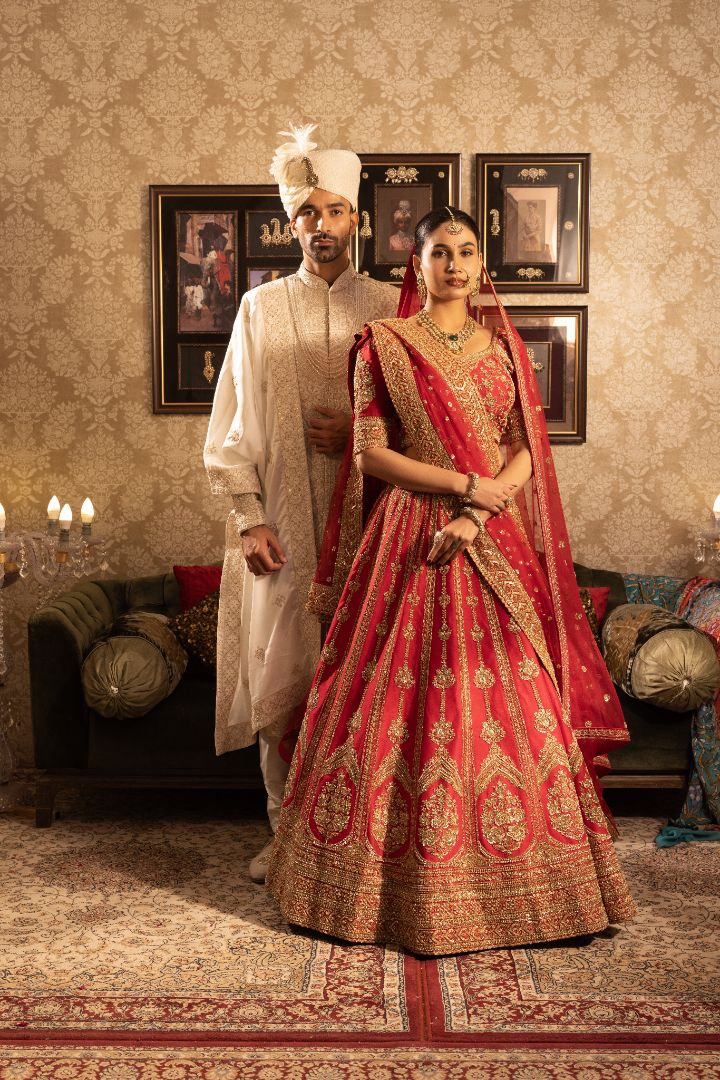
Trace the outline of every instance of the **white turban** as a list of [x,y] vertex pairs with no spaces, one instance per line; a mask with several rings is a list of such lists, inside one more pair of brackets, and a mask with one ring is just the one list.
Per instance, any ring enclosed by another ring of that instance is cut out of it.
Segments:
[[329,191],[346,199],[353,208],[357,207],[361,168],[360,158],[352,151],[337,149],[317,151],[317,144],[309,140],[316,128],[315,124],[302,128],[293,127],[290,132],[278,133],[289,136],[291,140],[280,145],[275,152],[270,168],[270,172],[279,185],[280,195],[285,210],[290,220],[294,219],[298,210],[316,188]]

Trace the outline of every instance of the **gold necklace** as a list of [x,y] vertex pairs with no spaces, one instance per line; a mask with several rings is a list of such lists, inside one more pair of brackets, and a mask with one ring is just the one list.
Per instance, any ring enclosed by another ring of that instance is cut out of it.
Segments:
[[422,309],[417,316],[419,322],[433,338],[455,355],[460,354],[465,346],[473,337],[477,329],[477,322],[468,315],[461,330],[455,333],[447,333],[435,322],[426,310]]

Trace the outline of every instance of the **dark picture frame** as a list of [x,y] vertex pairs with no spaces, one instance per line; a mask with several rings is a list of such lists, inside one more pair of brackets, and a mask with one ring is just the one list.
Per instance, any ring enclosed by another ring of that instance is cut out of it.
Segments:
[[276,185],[151,185],[149,190],[151,243],[153,350],[153,413],[158,414],[209,414],[214,392],[240,301],[254,280],[295,272],[303,255],[296,240],[288,238],[287,220]]
[[521,292],[584,293],[589,291],[589,199],[591,154],[514,154],[476,155],[476,192],[481,241],[487,269],[496,288],[502,293]]
[[358,200],[359,226],[352,246],[352,259],[358,272],[382,281],[401,284],[412,244],[417,221],[432,209],[442,205],[459,206],[461,185],[460,154],[360,154],[362,165]]
[[556,444],[583,444],[586,440],[587,359],[587,305],[574,306],[507,306],[506,311],[526,346],[531,361],[535,367],[544,407],[550,442]]

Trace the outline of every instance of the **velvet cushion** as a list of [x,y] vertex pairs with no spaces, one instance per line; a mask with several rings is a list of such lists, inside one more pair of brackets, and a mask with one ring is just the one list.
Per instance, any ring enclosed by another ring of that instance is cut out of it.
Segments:
[[219,589],[206,597],[187,611],[184,611],[172,619],[168,625],[186,650],[196,671],[209,674],[215,672],[217,661],[217,629],[219,605]]
[[82,666],[81,681],[87,705],[101,716],[108,718],[131,718],[143,716],[175,689],[187,665],[187,656],[169,627],[166,617],[146,612],[131,612],[119,617],[107,635],[100,639],[87,655]]
[[188,611],[210,594],[220,589],[222,567],[214,565],[183,566],[174,565],[173,572],[179,585],[181,606],[182,611]]
[[603,627],[602,638],[607,666],[615,683],[631,696],[675,712],[685,712],[696,708],[713,697],[720,686],[720,666],[711,640],[683,619],[655,605],[627,604],[615,609],[608,617]]

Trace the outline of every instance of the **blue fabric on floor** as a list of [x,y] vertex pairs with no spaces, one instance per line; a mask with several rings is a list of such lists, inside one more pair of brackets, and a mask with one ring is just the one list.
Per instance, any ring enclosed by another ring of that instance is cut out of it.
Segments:
[[674,846],[680,843],[698,841],[720,841],[720,828],[703,830],[670,825],[662,828],[655,840],[657,847],[664,848]]

